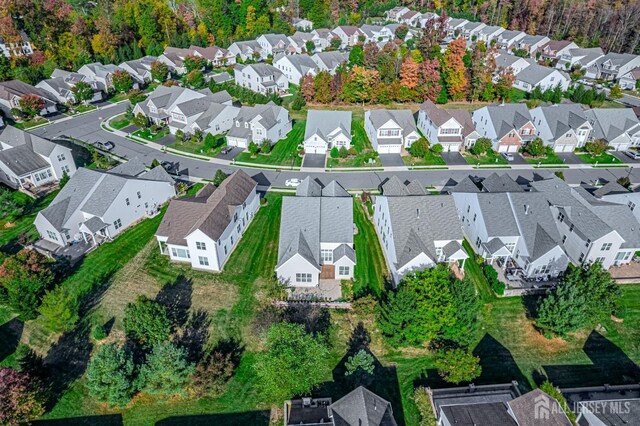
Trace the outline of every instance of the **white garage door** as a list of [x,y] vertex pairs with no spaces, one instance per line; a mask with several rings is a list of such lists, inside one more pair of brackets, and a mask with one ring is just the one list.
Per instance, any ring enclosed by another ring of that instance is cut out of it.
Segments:
[[514,153],[518,151],[518,145],[509,145],[508,148],[507,152]]
[[306,147],[305,149],[305,153],[316,154],[326,154],[326,148],[322,147],[314,147],[310,146],[312,147]]
[[574,146],[570,144],[566,144],[562,145],[556,145],[554,148],[554,152],[573,152],[574,148]]
[[378,149],[378,153],[381,154],[401,153],[401,145],[379,145]]
[[506,145],[500,145],[498,148],[498,152],[507,152],[507,150],[508,146]]
[[630,144],[626,143],[622,144],[616,144],[612,145],[613,150],[620,151],[624,151],[629,150]]

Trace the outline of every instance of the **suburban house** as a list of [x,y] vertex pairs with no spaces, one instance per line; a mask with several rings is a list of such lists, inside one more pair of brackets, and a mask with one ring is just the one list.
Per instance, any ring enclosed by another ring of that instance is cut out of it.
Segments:
[[35,95],[44,100],[45,106],[39,115],[44,115],[52,114],[57,112],[56,100],[54,96],[43,90],[18,80],[0,81],[0,109],[7,118],[12,116],[11,109],[20,109],[20,100],[27,95]]
[[293,26],[297,29],[303,31],[309,32],[309,31],[313,30],[313,22],[309,20],[305,19],[295,18],[292,21]]
[[306,54],[298,54],[288,55],[280,54],[274,58],[273,65],[284,74],[289,83],[299,85],[303,76],[308,74],[313,76],[316,74],[317,66],[316,62],[312,60],[312,58]]
[[403,23],[411,27],[416,27],[420,19],[421,15],[419,12],[410,10],[412,11],[407,12],[400,17],[400,23]]
[[410,9],[406,7],[402,6],[397,6],[390,9],[385,12],[384,13],[386,20],[391,21],[399,22],[401,17],[408,12],[410,12]]
[[316,51],[322,51],[331,46],[331,42],[334,38],[338,38],[331,30],[324,28],[319,29],[315,29],[310,33],[313,37],[312,40],[316,47]]
[[608,80],[618,80],[633,69],[640,67],[640,55],[637,55],[625,53],[609,53],[596,60],[587,70],[585,76],[588,78]]
[[342,25],[344,26],[339,26],[332,30],[332,33],[341,40],[341,48],[344,49],[348,47],[352,47],[361,42],[360,37],[366,38],[365,33],[355,26]]
[[[96,88],[106,93],[113,88],[113,84],[112,77],[115,72],[121,70],[120,68],[113,64],[91,63],[82,66],[77,72],[86,76],[89,81],[95,82]],[[134,88],[136,85],[134,82]]]
[[309,110],[307,113],[307,118],[305,130],[305,134],[303,142],[305,153],[310,154],[324,154],[331,150],[333,147],[349,149],[352,141],[351,130],[352,111]]
[[638,424],[640,420],[640,384],[610,385],[606,384],[602,386],[591,386],[572,388],[565,388],[559,389],[570,407],[575,407],[576,416],[576,424],[583,426],[614,426],[618,424],[627,425]]
[[578,67],[585,70],[590,67],[600,58],[604,55],[602,48],[598,47],[593,48],[581,48],[565,49],[561,55],[556,65],[556,68],[566,70],[570,70],[575,67]]
[[232,54],[237,58],[239,58],[243,61],[252,60],[262,60],[266,59],[267,55],[264,51],[262,47],[257,41],[253,40],[247,41],[237,41],[230,45],[228,51]]
[[631,146],[640,146],[640,121],[631,108],[614,109],[598,108],[585,110],[585,114],[593,128],[590,138],[596,140],[601,139],[606,141],[613,150],[624,151],[628,150]]
[[626,205],[603,202],[582,187],[573,188],[557,177],[546,179],[529,183],[533,189],[547,198],[549,204],[544,208],[553,215],[562,243],[564,250],[574,264],[580,264],[599,261],[605,269],[618,265],[629,263],[632,259],[634,254],[640,247],[640,225],[630,208]]
[[590,194],[599,199],[606,202],[625,205],[629,208],[638,222],[640,222],[640,208],[636,208],[640,205],[640,192],[631,191],[624,187],[613,181],[611,181],[602,186],[596,187],[584,185],[587,190]]
[[462,27],[468,23],[469,21],[465,19],[461,18],[449,18],[446,23],[446,27],[447,37],[452,38],[456,38],[460,35]]
[[481,22],[474,22],[470,21],[463,25],[460,29],[461,36],[465,38],[466,40],[473,41],[477,40],[478,33],[487,25]]
[[529,93],[538,88],[543,91],[549,89],[553,89],[560,86],[563,91],[567,90],[571,82],[570,77],[564,71],[536,64],[532,64],[521,71],[515,76],[514,86]]
[[174,182],[161,165],[147,172],[140,161],[133,159],[109,171],[80,168],[60,191],[50,205],[38,213],[34,223],[43,240],[63,248],[76,242],[95,245],[112,239],[132,225],[145,217],[151,217],[157,214],[164,203],[175,196]]
[[390,403],[362,386],[360,386],[332,404],[332,398],[304,398],[295,400],[285,401],[284,406],[284,426],[397,426]]
[[468,256],[462,245],[464,238],[457,215],[454,201],[452,195],[427,195],[423,187],[417,181],[406,185],[393,175],[382,187],[382,195],[375,197],[374,215],[373,220],[395,285],[397,285],[404,275],[433,266],[439,263],[451,264],[465,261]]
[[566,415],[564,409],[556,399],[539,389],[536,389],[525,394],[521,394],[517,381],[507,384],[477,385],[471,384],[466,387],[435,389],[427,389],[436,419],[436,425],[441,426],[459,425],[463,426],[486,425],[515,426],[569,426],[573,424]]
[[408,149],[420,136],[417,130],[412,110],[398,110],[376,109],[366,111],[364,118],[364,127],[374,149],[380,154],[401,153],[402,149]]
[[528,109],[525,104],[502,104],[500,105],[493,105],[484,107],[472,112],[472,119],[476,130],[481,137],[489,138],[492,142],[492,147],[494,151],[516,153],[522,145],[529,141],[534,139],[536,130]]
[[233,65],[236,63],[236,56],[228,50],[217,46],[210,46],[205,48],[192,45],[189,49],[194,56],[198,56],[206,59],[208,63],[215,67],[219,67]]
[[38,187],[55,182],[63,177],[65,173],[70,177],[77,171],[71,149],[11,126],[0,130],[0,181],[13,188],[25,188]]
[[298,186],[296,197],[283,197],[278,254],[278,260],[275,270],[277,276],[280,281],[292,287],[318,287],[321,280],[337,280],[353,278],[356,255],[354,248],[353,202],[351,197],[335,180],[323,188],[316,182],[307,177],[307,184]]
[[290,43],[286,35],[282,34],[264,34],[259,36],[256,40],[261,47],[264,53],[268,56],[274,57],[280,54],[287,54],[296,53],[289,50]]
[[592,129],[591,125],[581,106],[577,104],[559,104],[547,106],[540,106],[530,111],[531,116],[537,132],[537,136],[541,138],[545,145],[553,148],[554,152],[573,152],[576,148],[583,147],[588,139]]
[[191,263],[192,268],[213,271],[220,271],[247,229],[259,207],[260,197],[256,191],[257,183],[242,170],[238,170],[224,180],[224,182],[218,187],[208,183],[192,197],[172,200],[156,233],[156,238],[160,246],[161,253],[169,256],[172,261]]
[[486,26],[479,31],[477,35],[477,41],[483,41],[488,45],[492,45],[492,42],[496,41],[498,37],[501,33],[505,31],[504,27],[498,26]]
[[622,75],[619,80],[619,84],[622,90],[635,90],[638,86],[638,81],[640,81],[640,66]]
[[360,27],[361,31],[365,34],[367,42],[371,42],[376,43],[383,41],[388,41],[388,39],[381,34],[384,27],[377,25],[373,25],[365,24]]
[[516,42],[512,47],[512,49],[521,49],[527,52],[531,56],[535,58],[536,54],[541,48],[551,40],[547,36],[535,35],[527,35]]
[[73,90],[77,83],[82,82],[89,84],[92,88],[94,92],[93,98],[88,102],[96,102],[103,99],[103,92],[98,88],[96,83],[88,80],[86,76],[82,74],[71,72],[65,70],[55,69],[52,74],[51,78],[40,81],[35,87],[44,90],[54,98],[58,103],[63,104],[76,103],[75,97]]
[[577,44],[571,41],[565,40],[551,40],[540,48],[541,58],[547,60],[554,61],[559,59],[564,54],[570,51],[570,50],[580,48]]
[[314,54],[311,58],[316,64],[318,72],[325,71],[329,72],[333,76],[340,65],[348,63],[349,58],[349,54],[347,52],[333,51],[328,51],[326,52],[321,52]]
[[422,14],[418,21],[418,26],[421,28],[425,28],[425,27],[429,21],[434,20],[439,18],[439,15],[433,12],[427,12]]
[[152,64],[158,60],[158,58],[154,56],[145,56],[145,57],[135,60],[128,61],[121,63],[118,67],[129,74],[140,87],[153,81],[151,72]]
[[257,104],[254,106],[242,106],[233,120],[233,124],[227,135],[227,145],[236,147],[247,148],[251,142],[260,143],[265,140],[270,140],[272,145],[280,140],[285,138],[292,128],[292,121],[286,109],[271,102],[265,104]]
[[197,130],[215,135],[223,133],[232,127],[234,118],[239,112],[239,108],[231,105],[231,98],[226,91],[212,93],[209,89],[205,89],[197,91],[177,86],[168,86],[159,85],[144,101],[137,104],[133,110],[134,115],[142,114],[149,118],[152,122],[158,125],[167,124],[172,134],[176,134],[179,129],[186,134],[192,134]]
[[307,46],[307,42],[313,42],[313,36],[311,33],[307,32],[296,31],[293,35],[288,37],[290,47],[289,51],[293,53],[306,53],[310,54],[317,50],[314,43],[314,49],[311,49],[311,51],[308,51]]
[[[507,192],[462,192],[457,190],[453,192],[458,217],[461,222],[464,233],[476,252],[490,263],[497,262],[498,266],[506,269],[508,276],[518,276],[527,279],[546,279],[556,277],[567,269],[569,260],[562,247],[563,243],[552,214],[545,194],[520,190],[511,192],[512,187],[507,187]],[[495,180],[511,178],[494,175]]]
[[418,128],[431,144],[440,144],[443,148],[444,153],[452,151],[456,152],[472,146],[480,136],[476,131],[469,111],[463,109],[453,110],[449,110],[437,107],[432,101],[428,100],[421,105],[418,115]]
[[518,42],[528,35],[525,32],[517,30],[506,30],[497,35],[497,46],[501,49],[511,51]]
[[166,64],[171,74],[178,76],[180,76],[186,73],[186,68],[184,64],[184,60],[187,56],[191,54],[190,50],[186,49],[170,47],[166,47],[162,55],[158,56],[158,61]]
[[234,81],[234,77],[227,72],[215,73],[211,72],[213,73],[207,73],[204,77],[206,82],[213,81],[217,84],[220,84],[232,81]]
[[13,56],[21,56],[30,55],[34,52],[28,36],[24,31],[20,31],[19,40],[13,41],[9,41],[5,40],[1,35],[0,38],[0,53],[9,58]]
[[525,69],[530,66],[536,64],[535,60],[528,58],[523,58],[510,54],[502,53],[497,53],[499,54],[494,55],[496,70],[494,78],[496,82],[500,74],[500,73],[506,70],[511,70],[514,76],[516,76]]
[[277,68],[272,65],[264,63],[246,65],[236,64],[234,68],[235,73],[234,78],[237,85],[247,88],[255,92],[266,95],[271,94],[279,94],[285,92],[288,88],[289,83],[285,75]]

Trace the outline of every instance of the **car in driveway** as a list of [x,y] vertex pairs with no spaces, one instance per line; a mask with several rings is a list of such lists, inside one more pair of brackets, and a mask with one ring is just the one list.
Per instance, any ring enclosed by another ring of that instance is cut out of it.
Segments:
[[290,187],[296,187],[300,185],[302,181],[302,180],[297,178],[290,178],[292,179],[287,179],[285,182],[285,186]]
[[110,141],[104,142],[99,141],[97,142],[96,143],[96,147],[100,149],[108,151],[112,151],[115,147],[115,145],[114,143]]
[[510,153],[506,152],[502,152],[504,153],[501,153],[502,157],[506,160],[510,162],[514,160],[514,156]]
[[626,152],[625,150],[625,155],[626,155],[634,160],[640,160],[640,153],[639,151],[631,150],[627,150]]
[[159,164],[168,172],[169,172],[173,169],[174,165],[172,162],[168,161],[164,160],[166,161],[163,161]]
[[231,146],[226,146],[219,152],[223,155],[225,155],[229,153],[233,150],[233,147]]

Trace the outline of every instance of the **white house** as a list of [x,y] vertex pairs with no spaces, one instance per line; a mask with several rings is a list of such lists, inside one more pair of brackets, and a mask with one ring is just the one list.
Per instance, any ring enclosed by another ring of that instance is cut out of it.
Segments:
[[403,15],[410,11],[410,9],[404,6],[397,6],[384,12],[385,18],[389,21],[393,21],[398,22]]
[[408,110],[397,110],[377,109],[365,111],[364,122],[364,128],[375,150],[381,154],[400,153],[403,149],[408,149],[420,136],[417,131],[412,111]]
[[77,171],[71,149],[8,125],[5,129],[0,129],[0,180],[9,186],[16,188],[21,187],[38,187],[46,184],[50,184],[62,178],[66,174],[71,177]]
[[594,188],[590,191],[592,195],[601,200],[611,203],[619,204],[627,206],[634,216],[637,221],[640,222],[640,192],[631,191],[627,188],[623,187],[616,182],[611,181],[598,188]]
[[551,61],[555,61],[561,58],[565,54],[571,50],[579,48],[577,44],[571,41],[567,40],[551,40],[542,46],[539,50],[542,59],[550,60]]
[[535,35],[526,35],[526,36],[517,41],[512,47],[512,49],[521,49],[527,52],[530,56],[535,57],[537,52],[542,48],[542,46],[546,45],[550,40],[547,36]]
[[318,287],[321,280],[337,280],[353,278],[356,257],[354,246],[353,202],[351,196],[334,181],[322,189],[319,184],[307,177],[307,183],[302,187],[310,190],[306,192],[299,191],[296,197],[283,197],[278,254],[278,260],[275,270],[277,276],[280,281],[292,287]]
[[145,85],[153,80],[151,72],[152,64],[158,60],[158,58],[154,56],[145,56],[145,57],[135,60],[123,62],[118,67],[131,75],[135,82],[136,82],[140,85]]
[[640,67],[640,55],[637,55],[625,53],[608,53],[594,62],[592,66],[588,67],[585,76],[588,78],[610,80],[618,80],[633,69]]
[[12,116],[11,109],[21,109],[20,100],[27,95],[33,95],[37,96],[43,100],[45,105],[43,110],[39,114],[44,116],[57,112],[56,98],[48,92],[18,80],[0,81],[0,109],[7,118]]
[[492,44],[492,42],[496,41],[498,37],[501,33],[505,31],[504,27],[496,26],[486,26],[479,31],[477,35],[477,41],[483,41],[488,45]]
[[612,150],[625,151],[633,146],[640,146],[640,121],[631,108],[617,109],[595,108],[585,111],[585,114],[593,128],[590,138],[594,140],[601,139],[606,141]]
[[186,68],[184,64],[184,59],[192,53],[189,49],[176,48],[172,47],[166,47],[162,55],[158,56],[158,61],[162,63],[166,64],[169,70],[173,75],[180,76],[186,73]]
[[440,144],[443,148],[443,152],[460,151],[466,147],[471,147],[480,136],[475,130],[469,111],[461,109],[457,110],[450,110],[438,108],[432,101],[428,100],[420,107],[418,115],[418,128],[431,144]]
[[330,29],[323,28],[319,29],[314,29],[311,33],[312,37],[312,41],[314,42],[316,49],[319,52],[329,48],[333,39],[338,38]]
[[35,87],[44,90],[54,98],[61,104],[77,103],[75,97],[73,90],[80,81],[90,85],[93,90],[93,98],[88,102],[96,102],[103,99],[103,93],[94,81],[90,81],[86,76],[78,73],[55,69],[52,74],[51,78],[40,81]]
[[308,110],[307,119],[303,144],[305,153],[314,154],[324,154],[332,149],[333,147],[350,149],[351,143],[351,125],[352,115],[351,111]]
[[341,65],[348,63],[349,58],[349,54],[347,52],[331,51],[321,52],[314,54],[311,58],[315,63],[319,72],[322,71],[326,71],[333,75],[334,75],[338,67]]
[[497,37],[497,46],[502,49],[509,51],[513,48],[515,44],[519,42],[522,39],[528,35],[525,32],[516,30],[505,30],[500,33]]
[[594,48],[582,48],[564,49],[556,65],[557,68],[565,70],[570,70],[574,67],[578,67],[585,70],[592,66],[596,61],[604,55],[603,50],[599,47]]
[[355,26],[342,25],[344,26],[339,26],[332,30],[332,33],[336,36],[341,39],[341,48],[343,49],[354,46],[360,42],[360,37],[366,38],[365,33]]
[[230,146],[237,146],[243,148],[247,148],[252,141],[258,144],[265,140],[271,141],[272,145],[280,140],[285,138],[292,128],[292,121],[286,109],[285,109],[270,102],[266,104],[257,104],[253,107],[249,106],[242,106],[233,121],[233,125],[227,134],[227,144]]
[[529,141],[535,139],[536,130],[528,109],[525,104],[502,104],[500,105],[493,105],[484,107],[472,112],[472,120],[476,130],[481,137],[485,137],[492,140],[492,150],[499,152],[506,152],[515,153],[525,144]]
[[261,47],[264,53],[268,56],[274,57],[279,54],[287,54],[296,53],[289,50],[290,42],[286,35],[282,34],[264,34],[259,36],[256,40]]
[[310,50],[306,48],[308,42],[313,42],[313,36],[311,33],[307,32],[296,31],[293,35],[288,37],[289,45],[289,50],[290,54],[299,53],[297,54],[304,53],[311,54],[317,50],[314,42],[314,48]]
[[570,76],[563,71],[536,64],[532,64],[521,71],[515,76],[514,86],[529,93],[533,91],[537,86],[543,91],[549,89],[553,89],[559,86],[563,92],[567,90],[571,82]]
[[160,246],[161,253],[169,256],[172,261],[191,263],[192,268],[210,271],[220,271],[252,221],[259,206],[260,197],[256,191],[257,183],[242,170],[237,170],[218,187],[208,183],[194,197],[172,200],[156,233],[156,238]]
[[590,135],[592,127],[588,119],[580,105],[576,104],[559,104],[561,105],[540,106],[530,111],[537,132],[537,136],[541,138],[545,145],[552,147],[555,152],[573,152],[576,148],[584,146]]
[[[82,242],[94,245],[110,240],[143,218],[155,216],[163,204],[175,195],[174,181],[160,165],[150,171],[139,173],[139,168],[125,163],[109,171],[80,168],[58,194],[49,206],[39,212],[34,223],[39,233],[44,240],[62,247],[78,242]],[[128,162],[136,162],[144,169],[144,165],[135,159]],[[131,169],[136,169],[135,174],[128,174]]]
[[294,18],[292,21],[293,26],[297,29],[303,31],[309,32],[309,31],[313,30],[313,22],[310,22],[312,21],[306,19]]
[[273,65],[284,74],[287,80],[291,84],[299,85],[303,76],[308,75],[314,76],[317,72],[318,67],[315,61],[311,57],[306,54],[300,54],[288,55],[280,54],[274,58]]
[[496,70],[494,77],[494,81],[498,81],[497,80],[501,72],[508,70],[512,71],[513,75],[516,76],[520,73],[525,69],[532,65],[536,64],[535,60],[528,58],[524,58],[502,52],[494,55]]
[[621,89],[626,90],[635,90],[638,86],[638,81],[640,81],[640,67],[637,67],[628,72],[620,77],[619,82]]
[[[468,256],[462,245],[464,238],[452,195],[426,195],[423,187],[419,185],[406,185],[394,176],[382,186],[383,194],[375,197],[374,214],[373,219],[394,284],[397,285],[404,275],[427,268],[433,267],[440,263],[464,262]],[[412,191],[411,186],[418,189]]]
[[215,67],[219,67],[233,65],[236,63],[236,55],[228,50],[217,46],[210,46],[205,48],[192,45],[189,49],[192,55],[201,57],[207,60],[208,63]]
[[113,82],[112,78],[114,73],[117,71],[121,71],[121,69],[115,65],[111,64],[104,64],[96,62],[94,63],[83,65],[77,72],[86,76],[89,81],[95,82],[97,88],[106,93],[113,87]]
[[19,40],[13,41],[9,41],[5,40],[1,35],[0,38],[0,53],[9,58],[13,56],[21,56],[30,55],[34,53],[33,48],[27,35],[24,31],[20,31]]
[[477,40],[478,35],[482,29],[486,27],[486,24],[479,22],[468,22],[460,28],[460,32],[461,36],[468,40],[472,41]]
[[263,63],[246,65],[236,64],[234,68],[234,72],[235,83],[240,86],[265,95],[272,94],[279,94],[285,92],[288,88],[289,83],[285,75],[277,68],[272,65]]
[[460,35],[462,27],[468,23],[469,21],[465,19],[461,18],[449,18],[445,24],[447,35],[447,37],[452,38],[456,38]]
[[241,41],[235,42],[229,46],[228,51],[233,54],[236,58],[240,58],[242,61],[253,60],[264,60],[268,56],[261,46],[257,41],[253,40],[247,41]]

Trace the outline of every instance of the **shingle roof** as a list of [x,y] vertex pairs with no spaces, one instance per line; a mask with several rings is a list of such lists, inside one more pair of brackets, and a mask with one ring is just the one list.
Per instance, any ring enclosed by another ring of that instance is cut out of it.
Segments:
[[28,94],[35,94],[51,102],[56,102],[54,98],[44,90],[35,87],[31,85],[18,80],[10,80],[8,81],[0,82],[0,99],[10,100],[13,96],[17,96],[21,97]]
[[337,181],[333,180],[322,189],[322,197],[352,197]]
[[523,82],[528,83],[534,86],[541,82],[545,78],[551,74],[555,72],[560,73],[566,80],[570,80],[569,79],[568,75],[562,71],[547,67],[536,64],[532,64],[521,71],[517,74],[516,79]]
[[603,139],[608,141],[612,141],[632,129],[637,130],[640,128],[640,121],[633,111],[629,108],[615,109],[595,108],[584,111],[586,115],[593,127],[593,138],[598,139]]
[[360,386],[331,405],[335,426],[396,426],[397,424],[393,416],[391,405],[389,402],[363,387]]
[[467,193],[476,193],[481,192],[477,185],[474,181],[470,176],[466,176],[460,181],[456,185],[449,189],[449,192],[454,193],[454,192]]
[[[519,426],[573,426],[564,412],[558,401],[539,389],[536,389],[510,401],[507,403],[517,421]],[[540,403],[539,401],[543,401],[545,407],[548,407],[545,418],[539,418],[535,416],[536,410]]]
[[7,145],[15,147],[22,145],[25,145],[29,147],[38,154],[45,156],[49,156],[56,147],[57,144],[34,134],[16,128],[12,126],[7,126],[4,130],[0,131],[0,142]]
[[309,110],[307,114],[307,119],[304,138],[305,140],[317,133],[324,137],[339,129],[341,131],[351,140],[351,127],[352,111],[346,111],[313,110]]
[[415,180],[410,182],[406,184],[399,179],[396,175],[392,175],[386,182],[381,185],[383,195],[388,196],[398,196],[421,195],[426,195],[425,189],[422,184]]
[[522,192],[524,191],[521,186],[516,183],[507,173],[500,175],[494,172],[485,178],[481,183],[483,189],[487,192]]
[[404,137],[410,133],[417,132],[412,110],[399,110],[377,109],[373,110],[370,110],[368,115],[371,122],[376,129],[382,126],[390,120],[392,120],[402,128]]
[[333,252],[333,258],[334,262],[344,257],[346,257],[351,260],[355,265],[356,261],[356,256],[355,251],[352,247],[345,244],[340,244]]
[[310,56],[304,54],[284,55],[274,58],[274,63],[283,58],[288,59],[291,64],[297,71],[303,75],[307,74],[310,70],[314,70],[317,66],[316,62],[313,61]]
[[109,171],[114,174],[118,174],[130,176],[138,176],[146,171],[146,167],[142,161],[138,157],[134,157],[128,161],[120,164]]
[[333,70],[341,64],[348,62],[348,55],[346,52],[332,51],[327,51],[325,52],[319,52],[315,54],[312,58],[314,61],[323,63],[328,70]]
[[320,184],[314,179],[309,176],[307,176],[300,184],[296,189],[296,196],[314,197],[318,197],[322,195],[322,188]]
[[516,104],[510,103],[508,104],[494,105],[486,107],[498,139],[501,139],[510,132],[516,129],[519,129],[532,120],[531,116],[525,104]]
[[532,115],[536,118],[538,112],[543,116],[543,120],[537,119],[535,125],[540,132],[540,136],[545,140],[555,140],[564,135],[571,129],[575,131],[589,121],[586,116],[580,105],[571,103],[556,105],[536,107],[536,113]]
[[23,176],[27,174],[47,168],[51,165],[37,154],[32,151],[27,145],[21,145],[14,148],[0,151],[0,163],[2,163],[8,168],[17,176]]
[[442,407],[442,412],[450,424],[458,426],[518,426],[518,424],[510,415],[506,404],[502,402],[496,402],[492,403],[468,404],[446,406]]

